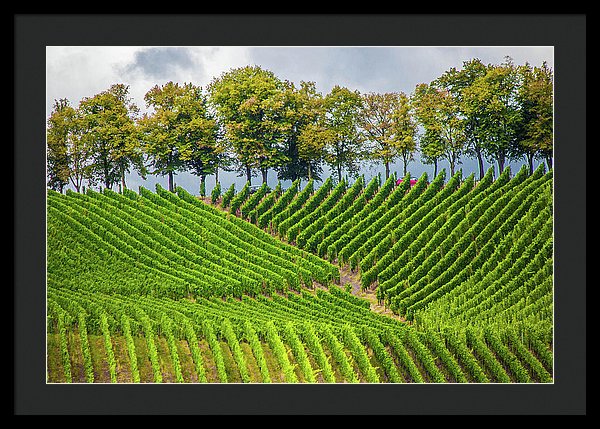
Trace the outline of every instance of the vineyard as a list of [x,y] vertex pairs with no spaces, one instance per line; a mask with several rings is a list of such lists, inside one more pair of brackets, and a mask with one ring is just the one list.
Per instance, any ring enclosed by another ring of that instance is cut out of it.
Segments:
[[207,198],[199,198],[178,187],[173,193],[157,185],[156,190],[85,192],[47,192],[47,380],[52,383],[480,383],[553,383],[553,172],[539,168],[530,175],[526,167],[511,175],[510,168],[494,179],[491,168],[480,181],[459,172],[448,178],[444,170],[430,180],[424,173],[412,187],[408,180],[357,177],[354,183],[326,179],[319,187],[312,179],[303,188],[297,180],[288,189],[263,187],[252,193],[248,184],[237,191],[233,185],[220,195],[220,188]]

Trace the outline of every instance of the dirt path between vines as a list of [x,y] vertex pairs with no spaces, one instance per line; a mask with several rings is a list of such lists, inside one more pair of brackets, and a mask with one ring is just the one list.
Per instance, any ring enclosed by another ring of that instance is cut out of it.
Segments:
[[375,312],[383,314],[401,321],[405,323],[405,319],[395,315],[391,310],[386,309],[384,305],[378,303],[375,290],[375,285],[373,285],[369,288],[365,290],[362,290],[360,277],[359,273],[353,273],[350,269],[349,265],[346,265],[340,268],[340,284],[343,289],[347,284],[351,284],[351,293],[356,296],[369,300],[371,304],[371,310]]

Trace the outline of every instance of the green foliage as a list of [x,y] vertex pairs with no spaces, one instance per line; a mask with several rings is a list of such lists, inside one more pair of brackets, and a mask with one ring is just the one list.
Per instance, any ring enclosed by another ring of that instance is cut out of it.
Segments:
[[184,318],[183,321],[185,331],[185,335],[195,367],[196,373],[198,377],[198,381],[202,383],[206,383],[207,379],[204,359],[202,356],[200,349],[198,345],[198,338],[195,330],[193,325],[188,318]]
[[386,168],[386,179],[390,176],[389,165],[401,156],[404,162],[404,175],[406,175],[407,163],[414,159],[413,155],[417,148],[416,141],[416,123],[411,115],[409,97],[401,91],[397,93],[368,93],[362,95],[362,103],[358,115],[358,119],[362,135],[365,141],[371,143],[367,153],[369,158],[383,162]]
[[49,306],[50,310],[56,322],[56,332],[58,332],[59,338],[60,356],[63,369],[63,373],[66,383],[72,383],[72,372],[70,355],[68,345],[68,338],[67,340],[68,333],[66,325],[68,316],[62,308],[57,303],[50,301]]
[[290,321],[283,326],[283,335],[286,341],[289,345],[304,378],[307,383],[315,383],[316,381],[315,376],[303,344],[299,338],[294,326]]
[[331,365],[324,351],[321,340],[318,336],[312,323],[304,321],[303,324],[303,329],[301,333],[304,342],[311,353],[320,369],[324,382],[329,383],[335,383],[335,376]]
[[246,181],[251,181],[251,169],[265,169],[280,166],[287,160],[283,152],[282,144],[291,125],[285,118],[286,102],[285,84],[270,71],[257,66],[247,66],[229,70],[211,81],[207,88],[210,102],[214,107],[225,130],[225,139],[229,141],[242,170],[246,175]]
[[359,383],[359,379],[352,366],[352,364],[349,360],[339,339],[336,337],[328,326],[324,326],[321,328],[323,335],[323,340],[327,345],[332,354],[333,359],[334,359],[339,367],[341,373],[345,380],[350,383]]
[[266,331],[266,339],[282,370],[285,382],[292,383],[297,383],[298,380],[293,367],[289,360],[286,348],[280,336],[277,328],[272,321],[267,322],[265,329]]
[[347,346],[358,365],[367,383],[379,383],[380,381],[379,377],[375,369],[371,363],[364,347],[354,329],[350,326],[346,326],[341,331],[343,342]]
[[221,204],[223,208],[228,208],[231,202],[231,201],[236,194],[235,185],[235,183],[232,183],[232,184],[223,195],[223,198]]
[[225,319],[222,323],[221,327],[221,331],[232,353],[241,377],[242,382],[246,383],[250,382],[250,376],[245,358],[238,339],[229,320]]
[[522,114],[517,99],[520,80],[518,70],[508,56],[501,65],[490,65],[486,68],[486,72],[474,79],[472,83],[462,91],[463,107],[468,116],[477,115],[478,121],[472,133],[478,141],[482,142],[482,148],[486,157],[498,163],[499,171],[503,170],[505,162],[518,152],[517,141],[522,124]]
[[262,345],[258,336],[252,324],[249,320],[244,320],[244,334],[246,339],[249,343],[252,349],[255,358],[259,367],[263,383],[271,383],[271,379],[264,352]]
[[117,383],[116,372],[116,364],[109,326],[108,325],[108,318],[106,314],[102,312],[101,319],[101,324],[102,332],[104,340],[104,344],[107,356],[108,365],[111,383]]
[[211,193],[211,202],[212,204],[216,204],[218,200],[221,196],[221,186],[220,182],[217,182]]
[[164,315],[160,318],[160,325],[161,333],[166,337],[170,355],[175,377],[175,381],[178,383],[184,382],[179,354],[177,348],[176,340],[175,336],[173,332],[174,327],[171,319]]
[[145,114],[139,121],[140,132],[145,143],[144,151],[147,155],[153,168],[153,174],[168,175],[170,192],[174,190],[173,177],[177,172],[188,171],[199,176],[203,177],[214,172],[218,165],[221,150],[217,144],[217,125],[216,121],[209,112],[206,99],[201,92],[201,88],[189,83],[182,85],[171,81],[161,86],[156,85],[147,92],[144,98],[147,106],[153,108],[153,113]]
[[214,329],[213,323],[209,320],[202,321],[202,332],[208,343],[213,356],[216,367],[218,378],[221,383],[228,383],[228,378],[227,373],[225,368],[225,364],[220,344],[216,335]]
[[68,184],[70,179],[78,190],[86,174],[84,166],[88,163],[88,152],[78,145],[80,141],[77,131],[76,117],[77,113],[66,98],[55,101],[52,112],[47,122],[46,139],[47,150],[46,155],[47,164],[48,188],[61,192]]
[[314,191],[314,180],[309,180],[303,189],[294,194],[294,196],[289,202],[286,206],[285,209],[280,211],[277,215],[273,217],[272,222],[274,230],[279,230],[279,226],[287,219],[291,216],[304,205],[304,204],[310,197]]
[[129,97],[129,87],[123,84],[113,84],[109,89],[91,97],[84,98],[80,103],[79,108],[78,126],[84,146],[88,148],[91,154],[91,162],[86,179],[91,183],[101,183],[104,187],[109,188],[120,181],[124,183],[125,174],[133,166],[144,176],[145,172],[137,122],[138,109]]
[[403,93],[360,93],[338,85],[324,96],[317,91],[315,82],[301,81],[299,85],[281,79],[271,71],[255,65],[231,69],[212,79],[204,90],[190,83],[182,84],[171,82],[149,88],[143,99],[151,112],[140,116],[138,107],[131,101],[128,85],[117,83],[95,95],[83,98],[77,107],[71,107],[68,99],[57,99],[47,123],[47,186],[62,193],[69,184],[81,193],[85,185],[126,188],[125,176],[135,169],[143,178],[149,173],[168,177],[170,191],[174,189],[174,176],[184,171],[200,177],[200,195],[205,196],[205,177],[221,170],[243,172],[248,182],[260,171],[266,180],[268,169],[275,169],[281,180],[321,179],[322,165],[327,163],[339,183],[345,174],[358,178],[362,162],[369,159],[385,163],[387,179],[391,162],[402,158],[406,177],[408,164],[416,158],[417,146],[423,162],[434,164],[437,176],[439,161],[448,160],[453,175],[464,156],[477,157],[481,178],[484,174],[483,161],[496,162],[501,172],[508,161],[525,158],[532,172],[534,159],[545,159],[551,169],[553,150],[553,72],[548,64],[516,66],[509,56],[500,64],[484,64],[477,57],[463,62],[461,69],[452,67],[430,82],[417,85],[410,96]]
[[434,81],[430,84],[418,84],[413,95],[413,107],[417,121],[424,128],[424,134],[421,140],[421,146],[425,161],[429,163],[434,163],[441,159],[446,159],[450,165],[450,174],[454,175],[456,166],[466,149],[465,122],[461,115],[460,108],[457,97],[445,88],[439,86]]
[[137,354],[131,331],[130,323],[130,319],[123,313],[121,321],[123,333],[126,341],[130,364],[132,380],[135,384],[140,382],[140,377],[139,370],[137,362]]
[[263,214],[258,216],[258,226],[261,228],[266,228],[274,217],[275,217],[285,209],[291,202],[299,191],[300,179],[295,180],[290,187],[278,197],[276,196],[276,201],[270,209],[266,210]]
[[229,208],[230,213],[235,214],[246,201],[250,194],[250,182],[246,182],[243,188],[232,198],[230,203]]
[[415,362],[407,350],[401,338],[402,338],[403,334],[395,333],[388,329],[385,329],[382,334],[385,342],[393,351],[398,358],[400,363],[407,373],[411,381],[415,383],[423,383],[424,380]]
[[384,345],[376,334],[370,328],[364,328],[361,333],[365,341],[372,350],[378,361],[382,366],[388,381],[394,383],[401,383],[403,380],[392,358],[388,353]]
[[528,64],[519,68],[521,83],[517,90],[517,98],[521,111],[522,123],[518,142],[517,151],[525,155],[532,166],[532,159],[538,157],[551,158],[553,154],[553,73],[545,62],[539,67],[532,67]]
[[92,359],[90,348],[88,335],[86,321],[86,315],[84,311],[80,311],[78,315],[78,328],[80,339],[81,344],[81,348],[84,364],[84,370],[86,382],[90,383],[94,383],[94,375]]
[[[263,198],[271,190],[266,183],[262,183],[264,184],[253,194],[249,195],[245,202],[241,205],[240,210],[242,218],[249,219],[251,214],[256,208]],[[253,213],[253,218],[252,223],[256,223],[256,213]]]
[[354,177],[358,176],[359,162],[365,157],[361,144],[359,132],[357,115],[362,103],[359,91],[352,91],[347,88],[336,85],[324,98],[325,112],[325,129],[332,135],[326,137],[324,146],[325,156],[325,161],[331,169],[337,172],[337,181],[341,182],[343,169]]
[[310,140],[318,135],[311,131],[323,113],[323,96],[317,92],[315,83],[301,81],[299,89],[291,82],[285,82],[284,101],[286,108],[284,120],[287,125],[283,146],[283,153],[287,159],[283,165],[277,167],[278,178],[293,180],[304,179],[308,180],[313,179],[320,180],[323,160],[323,151],[318,143]]

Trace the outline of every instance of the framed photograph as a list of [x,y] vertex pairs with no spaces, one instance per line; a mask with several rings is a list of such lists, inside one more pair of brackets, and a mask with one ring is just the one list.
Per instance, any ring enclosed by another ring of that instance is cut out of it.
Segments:
[[31,15],[15,15],[15,212],[15,377],[14,414],[393,414],[397,415],[540,414],[586,414],[585,288],[585,160],[585,15]]

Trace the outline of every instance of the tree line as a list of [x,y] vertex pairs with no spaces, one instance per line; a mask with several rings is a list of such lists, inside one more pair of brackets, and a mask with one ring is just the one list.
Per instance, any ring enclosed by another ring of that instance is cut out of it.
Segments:
[[235,171],[249,182],[260,174],[266,184],[269,170],[275,170],[279,180],[320,179],[326,164],[341,182],[343,173],[356,178],[364,161],[383,164],[388,179],[392,162],[402,159],[405,176],[409,164],[419,152],[424,163],[433,165],[435,177],[440,162],[448,162],[452,176],[464,157],[477,158],[480,179],[485,175],[483,160],[497,164],[500,174],[510,160],[526,159],[532,172],[534,159],[544,160],[551,169],[553,149],[553,72],[545,62],[540,66],[515,65],[509,56],[500,64],[485,64],[477,58],[464,62],[461,69],[451,68],[431,82],[418,84],[412,92],[362,93],[337,85],[324,95],[317,91],[315,82],[302,81],[296,85],[259,66],[248,66],[232,69],[215,78],[204,88],[188,83],[169,82],[152,87],[144,96],[147,112],[142,114],[129,95],[129,86],[115,83],[99,94],[82,99],[76,108],[66,99],[56,100],[47,123],[47,187],[61,192],[69,183],[80,193],[83,185],[126,188],[125,175],[133,170],[144,178],[149,174],[167,176],[169,191],[174,189],[174,176],[183,171],[199,176],[201,195],[204,191],[207,176],[214,175],[217,184],[219,171]]

